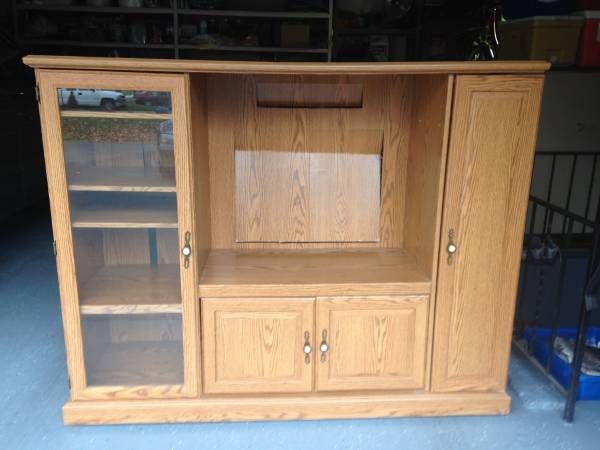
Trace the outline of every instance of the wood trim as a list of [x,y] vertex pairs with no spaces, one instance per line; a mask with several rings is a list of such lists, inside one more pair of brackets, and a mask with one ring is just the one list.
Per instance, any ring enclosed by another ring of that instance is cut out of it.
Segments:
[[136,58],[76,57],[67,56],[29,55],[23,58],[24,63],[33,68],[56,69],[111,70],[123,70],[141,72],[187,72],[241,74],[245,73],[266,74],[341,74],[345,75],[394,74],[473,73],[479,74],[520,73],[542,73],[550,68],[550,63],[543,61],[439,62],[366,63],[326,63],[296,62],[292,63],[280,62],[263,62],[209,61]]
[[[195,229],[193,179],[192,175],[193,161],[190,124],[191,124],[189,79],[187,75],[173,77],[173,88],[171,92],[174,146],[176,190],[179,228],[179,249],[184,248],[186,232],[193,233],[191,245],[195,247],[194,236]],[[197,396],[200,388],[199,383],[201,375],[200,369],[199,306],[197,288],[198,284],[197,275],[197,259],[193,253],[189,260],[189,268],[184,268],[184,260],[180,256],[180,271],[182,295],[182,321],[185,395]]]
[[63,155],[61,124],[56,92],[54,88],[54,73],[36,70],[36,78],[38,82],[40,95],[39,109],[44,151],[53,232],[56,248],[56,259],[62,318],[71,397],[76,399],[86,386],[86,376],[80,318],[78,285],[75,274],[75,265],[70,207],[68,197],[65,161]]
[[[437,284],[438,261],[441,247],[440,240],[440,232],[442,224],[442,213],[444,198],[444,189],[446,177],[446,164],[448,157],[448,147],[450,139],[450,123],[452,119],[452,100],[454,96],[454,75],[450,75],[446,81],[442,95],[446,102],[441,119],[441,142],[437,143],[441,146],[438,173],[431,174],[438,179],[436,188],[437,192],[435,199],[434,215],[432,219],[434,223],[431,253],[421,260],[425,270],[431,273],[431,291],[429,303],[429,312],[427,316],[427,349],[425,353],[425,389],[429,390],[431,386],[431,373],[433,349],[433,338],[435,331],[435,312]],[[425,80],[418,86],[422,89],[418,95],[426,93],[429,87]],[[421,148],[412,148],[412,152],[424,153]],[[413,121],[417,119],[413,116]]]
[[163,400],[101,402],[97,401],[81,402],[70,401],[63,406],[63,421],[67,425],[102,424],[131,424],[138,423],[252,421],[267,420],[304,420],[420,416],[504,415],[510,412],[511,397],[504,392],[480,393],[430,394],[426,393],[408,394],[396,394],[384,393],[378,394],[299,396],[270,396],[266,398],[222,398]]
[[77,396],[76,401],[103,401],[109,404],[116,400],[145,400],[153,400],[186,397],[191,397],[187,392],[186,385],[182,384],[175,384],[171,385],[149,385],[121,386],[117,385],[88,387],[82,390]]
[[222,297],[241,296],[245,297],[292,296],[303,296],[307,297],[326,296],[405,295],[428,295],[430,290],[430,282],[424,282],[372,283],[335,283],[313,284],[292,284],[286,285],[269,284],[199,285],[199,297]]

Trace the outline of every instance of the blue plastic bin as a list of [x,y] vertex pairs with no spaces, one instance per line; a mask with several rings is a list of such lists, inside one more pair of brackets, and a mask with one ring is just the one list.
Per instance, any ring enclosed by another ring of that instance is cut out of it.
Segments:
[[573,6],[572,1],[566,0],[503,0],[503,16],[508,20],[526,17],[545,15],[559,15],[568,14],[571,10]]
[[[524,332],[524,337],[528,344],[528,348],[535,358],[545,367],[546,365],[549,350],[549,342],[551,334],[551,328],[526,328]],[[577,397],[578,400],[600,400],[600,376],[593,376],[580,374],[579,387]],[[563,387],[568,388],[571,372],[571,365],[556,355],[552,352],[550,367],[550,372],[553,376]],[[587,341],[595,343],[600,341],[600,328],[596,327],[589,327],[587,335]],[[576,328],[559,328],[557,331],[557,336],[574,339],[576,336]]]

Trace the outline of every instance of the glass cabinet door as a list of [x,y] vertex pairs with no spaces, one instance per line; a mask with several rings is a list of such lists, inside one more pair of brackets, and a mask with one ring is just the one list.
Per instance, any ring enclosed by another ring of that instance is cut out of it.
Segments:
[[184,382],[184,354],[182,314],[182,271],[187,269],[190,259],[180,254],[180,240],[189,241],[190,235],[181,227],[178,200],[181,196],[175,174],[175,152],[187,149],[175,149],[174,120],[186,121],[184,117],[173,117],[173,91],[167,86],[163,89],[128,89],[117,82],[107,89],[108,80],[95,87],[91,77],[80,85],[56,82],[52,85],[58,103],[57,114],[60,125],[73,254],[72,259],[77,291],[85,388],[108,392],[121,389],[127,393],[143,392],[143,396],[152,396],[153,389],[157,397],[180,393]]

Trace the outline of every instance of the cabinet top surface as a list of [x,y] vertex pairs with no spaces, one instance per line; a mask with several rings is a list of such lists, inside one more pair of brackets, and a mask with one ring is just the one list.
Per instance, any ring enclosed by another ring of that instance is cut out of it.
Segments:
[[446,61],[375,63],[338,63],[316,62],[269,62],[190,60],[125,58],[86,57],[36,55],[29,55],[23,58],[24,63],[32,68],[47,69],[98,70],[179,73],[221,73],[260,74],[341,74],[354,75],[377,74],[415,74],[454,73],[458,74],[541,73],[549,69],[550,65],[547,61],[481,61],[477,62],[467,61]]

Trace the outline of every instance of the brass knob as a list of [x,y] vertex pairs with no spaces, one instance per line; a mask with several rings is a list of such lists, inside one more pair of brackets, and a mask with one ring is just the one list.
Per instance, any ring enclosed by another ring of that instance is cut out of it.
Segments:
[[457,252],[458,248],[454,241],[454,229],[450,229],[448,233],[448,239],[447,250],[448,260],[447,258],[448,265],[451,265],[453,261],[453,257],[456,252]]
[[305,339],[303,350],[305,357],[305,364],[309,364],[310,362],[310,355],[312,351],[312,348],[310,344],[310,335],[309,331],[305,331],[304,336],[304,341]]
[[186,270],[189,266],[189,259],[192,253],[190,241],[191,239],[191,234],[188,230],[184,236],[185,243],[181,250],[181,252],[184,258],[184,267]]
[[329,346],[327,342],[327,330],[323,328],[322,333],[322,340],[319,347],[321,354],[320,358],[321,362],[325,362],[327,353],[329,350]]

